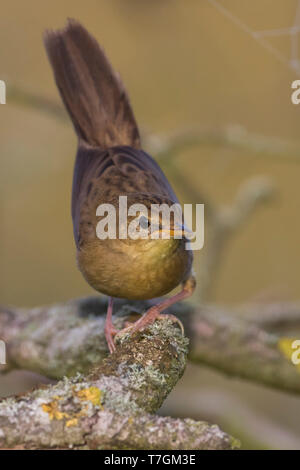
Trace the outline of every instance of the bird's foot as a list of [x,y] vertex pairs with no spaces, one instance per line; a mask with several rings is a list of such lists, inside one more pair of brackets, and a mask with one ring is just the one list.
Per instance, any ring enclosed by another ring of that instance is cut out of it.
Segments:
[[112,325],[107,325],[105,328],[105,336],[109,350],[111,354],[115,351],[116,347],[114,342],[114,338],[120,330],[118,330]]
[[136,332],[144,330],[148,326],[154,323],[158,319],[170,319],[173,323],[177,323],[179,326],[183,335],[184,335],[184,328],[182,323],[175,315],[169,314],[162,314],[156,307],[152,307],[138,320],[134,323],[126,322],[126,327],[118,331],[115,335],[114,341],[125,334],[129,334],[131,335]]

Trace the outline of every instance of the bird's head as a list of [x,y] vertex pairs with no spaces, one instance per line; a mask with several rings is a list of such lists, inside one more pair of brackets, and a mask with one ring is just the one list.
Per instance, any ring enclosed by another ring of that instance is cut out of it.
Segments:
[[[173,201],[163,196],[154,195],[147,193],[128,193],[128,194],[117,197],[110,201],[111,206],[115,207],[110,219],[104,210],[102,212],[103,218],[99,226],[103,231],[103,239],[112,238],[116,241],[112,245],[126,246],[130,250],[139,250],[153,254],[162,255],[174,250],[180,246],[184,246],[191,232],[185,227],[184,222],[183,215],[180,204]],[[109,238],[104,234],[111,228]]]

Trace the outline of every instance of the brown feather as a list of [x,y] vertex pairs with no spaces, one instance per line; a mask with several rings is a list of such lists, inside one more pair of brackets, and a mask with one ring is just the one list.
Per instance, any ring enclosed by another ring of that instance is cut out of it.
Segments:
[[46,32],[44,38],[45,45],[54,73],[57,85],[65,105],[70,115],[78,137],[91,146],[97,146],[103,149],[117,145],[129,145],[136,148],[140,148],[140,141],[138,128],[123,83],[119,77],[113,70],[104,52],[97,42],[87,31],[84,27],[74,20],[69,20],[65,29]]
[[174,203],[178,201],[174,191],[159,166],[152,157],[143,151],[124,146],[118,146],[104,151],[94,148],[87,148],[80,146],[78,150],[75,164],[72,195],[72,212],[75,242],[78,247],[79,235],[79,222],[82,206],[87,204],[92,207],[97,206],[102,203],[110,202],[115,197],[121,195],[127,195],[131,193],[146,193],[167,198]]

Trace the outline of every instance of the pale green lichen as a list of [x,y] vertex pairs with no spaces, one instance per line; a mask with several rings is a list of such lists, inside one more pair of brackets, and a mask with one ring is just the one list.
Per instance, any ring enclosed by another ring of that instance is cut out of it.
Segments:
[[[126,408],[128,408],[130,401],[135,403],[139,408],[152,412],[156,410],[161,404],[174,385],[183,373],[186,362],[188,340],[182,336],[181,332],[177,329],[171,321],[166,318],[166,320],[156,322],[144,331],[136,333],[131,337],[129,336],[121,337],[119,347],[117,351],[122,359],[117,368],[117,375],[122,377],[126,389],[130,391],[128,400],[126,400]],[[107,391],[104,399],[119,404],[120,400],[116,399],[114,390],[113,399]],[[111,368],[107,366],[105,373],[111,378],[113,372]],[[124,410],[124,404],[121,409]]]
[[[19,402],[11,401],[11,410],[9,436],[5,442],[12,446],[19,442],[18,425],[20,417],[28,416],[28,433],[22,439],[25,445],[38,442],[40,447],[63,447],[111,449],[158,449],[161,441],[169,449],[180,448],[182,441],[187,448],[194,449],[199,435],[199,448],[227,448],[236,444],[217,428],[204,423],[197,423],[187,420],[180,422],[166,418],[145,415],[145,411],[155,412],[168,393],[182,374],[185,366],[188,342],[170,321],[161,321],[120,345],[115,354],[110,356],[87,377],[79,373],[70,378],[66,377],[55,385],[32,392],[29,397],[21,398]],[[6,417],[0,416],[0,428],[6,426],[7,408],[3,410]],[[108,430],[115,429],[114,435],[108,438]],[[36,433],[43,422],[43,434]]]

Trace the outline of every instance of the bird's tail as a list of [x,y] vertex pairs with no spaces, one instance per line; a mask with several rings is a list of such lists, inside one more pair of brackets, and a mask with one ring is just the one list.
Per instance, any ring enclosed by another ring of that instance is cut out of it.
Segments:
[[138,129],[130,103],[122,82],[111,66],[102,49],[96,41],[81,24],[74,20],[69,20],[65,29],[54,31],[46,31],[44,38],[45,45],[54,74],[57,85],[64,103],[71,118],[77,134],[80,139],[92,146],[106,148],[118,145],[128,145],[136,148],[140,148],[140,139]]

